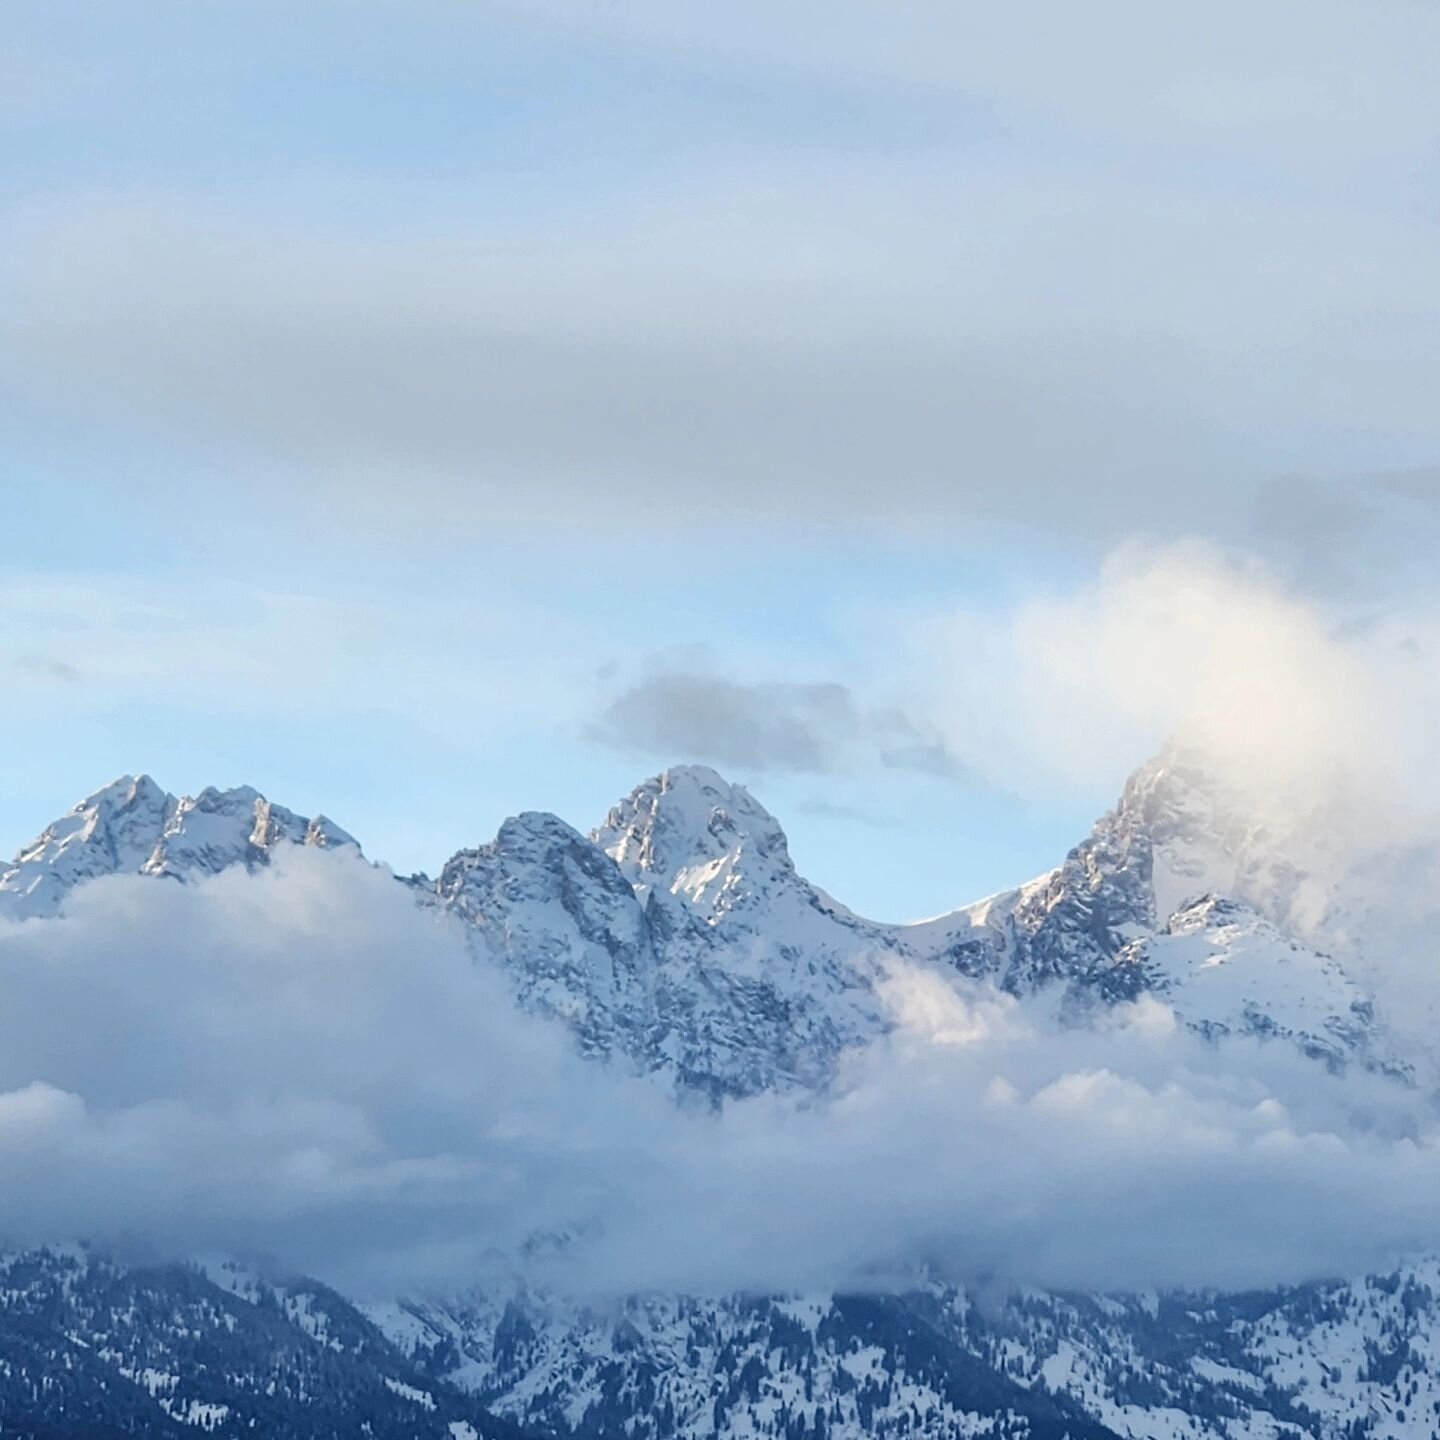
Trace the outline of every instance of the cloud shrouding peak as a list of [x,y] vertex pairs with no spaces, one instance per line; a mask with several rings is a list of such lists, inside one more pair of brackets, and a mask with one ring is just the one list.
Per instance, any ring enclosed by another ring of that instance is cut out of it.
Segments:
[[[1196,744],[1225,775],[1315,802],[1342,780],[1369,795],[1380,821],[1387,807],[1402,807],[1430,823],[1440,796],[1430,779],[1440,771],[1440,747],[1426,719],[1440,696],[1440,608],[1429,593],[1410,594],[1403,605],[1367,613],[1324,603],[1287,585],[1255,558],[1196,542],[1165,546],[1133,542],[1113,552],[1093,579],[1026,597],[1002,611],[957,611],[921,628],[914,638],[917,662],[937,668],[945,682],[934,708],[956,749],[982,758],[991,775],[1032,773],[1051,781],[1122,773],[1173,734]],[[978,700],[972,678],[978,673],[986,683]]]

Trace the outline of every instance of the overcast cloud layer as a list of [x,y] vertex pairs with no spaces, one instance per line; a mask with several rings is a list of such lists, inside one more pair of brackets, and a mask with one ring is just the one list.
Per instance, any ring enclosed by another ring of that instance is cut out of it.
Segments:
[[[805,528],[880,524],[906,534],[988,520],[1101,547],[1135,531],[1248,539],[1315,563],[1334,557],[1334,524],[1364,528],[1372,491],[1398,478],[1431,494],[1439,439],[1427,376],[1440,334],[1440,270],[1425,180],[1440,128],[1426,57],[1440,49],[1440,19],[1425,5],[1217,4],[1164,15],[1128,0],[1088,8],[841,4],[729,8],[723,19],[653,4],[551,4],[406,7],[403,38],[390,3],[358,7],[353,35],[287,26],[288,65],[302,67],[338,45],[364,95],[368,37],[387,35],[435,66],[434,104],[456,119],[449,147],[423,129],[406,184],[369,158],[349,94],[322,96],[336,111],[294,115],[294,167],[317,166],[315,200],[297,203],[294,174],[271,167],[241,196],[190,183],[39,187],[10,208],[16,238],[6,267],[5,384],[24,402],[100,415],[243,472],[289,511],[305,496],[331,521],[419,533],[569,519],[675,529],[700,521],[765,519]],[[514,99],[487,67],[465,88],[443,57],[517,45],[557,90],[553,118],[510,132]],[[378,214],[339,203],[324,136],[357,128],[356,165]],[[627,75],[636,115],[565,85],[555,61]],[[215,83],[243,94],[252,45],[278,13],[263,5]],[[224,48],[233,16],[174,32],[177,46]],[[693,81],[689,103],[658,84],[677,67]],[[523,185],[524,143],[537,145],[538,186]],[[763,123],[747,124],[734,91],[761,102]],[[10,123],[45,113],[21,97]]]
[[[978,521],[1022,526],[1093,547],[1139,531],[1250,540],[1312,565],[1334,558],[1334,516],[1369,517],[1375,471],[1420,464],[1440,445],[1423,376],[1440,337],[1440,290],[1429,229],[1329,212],[1314,202],[1298,214],[1217,213],[1141,194],[1051,195],[1046,180],[979,173],[966,183],[932,160],[916,175],[777,179],[773,188],[716,177],[707,192],[584,223],[583,245],[504,225],[466,239],[360,241],[231,220],[164,200],[36,213],[21,230],[17,299],[4,330],[13,389],[233,457],[287,507],[307,495],[350,525],[388,524],[420,540],[438,522],[472,529],[556,517],[673,531],[698,521],[769,521],[822,530],[878,523],[902,534]],[[1342,476],[1286,483],[1284,473],[1335,470]],[[951,193],[948,211],[920,197]]]

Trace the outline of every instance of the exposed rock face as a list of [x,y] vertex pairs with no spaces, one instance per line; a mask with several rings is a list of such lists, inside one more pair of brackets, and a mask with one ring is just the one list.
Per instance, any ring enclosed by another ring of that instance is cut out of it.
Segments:
[[824,1084],[843,1049],[878,1035],[886,1023],[873,984],[889,940],[884,928],[858,921],[795,874],[780,826],[747,792],[699,766],[669,771],[637,789],[589,839],[552,816],[528,814],[506,822],[495,842],[452,858],[435,887],[440,903],[467,923],[476,947],[508,968],[522,1003],[573,1026],[585,1053],[613,1057],[641,1071],[670,1071],[684,1088],[717,1098],[784,1086]]
[[556,816],[530,812],[505,822],[493,843],[457,854],[446,864],[434,889],[442,905],[468,925],[474,945],[509,970],[522,1005],[560,1018],[576,1032],[587,1055],[644,1054],[655,1025],[655,952],[646,913],[627,880],[610,858]]

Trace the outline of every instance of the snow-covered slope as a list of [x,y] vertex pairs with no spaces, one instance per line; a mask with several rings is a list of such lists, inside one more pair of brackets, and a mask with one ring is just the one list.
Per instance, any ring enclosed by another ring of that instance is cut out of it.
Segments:
[[1384,1068],[1389,1059],[1375,1049],[1383,1041],[1375,1026],[1373,1005],[1337,962],[1289,939],[1248,906],[1207,893],[1180,906],[1159,933],[1129,942],[1102,977],[1113,993],[1132,994],[1148,991],[1168,1003],[1180,1019],[1209,1037],[1239,1034],[1282,1038],[1335,1067],[1358,1058]]
[[615,861],[639,896],[672,894],[707,924],[739,929],[748,919],[769,922],[780,912],[804,925],[811,913],[853,925],[855,917],[798,875],[789,854],[786,836],[776,819],[742,786],[729,783],[708,766],[675,766],[644,782],[611,810],[604,823],[588,837]]
[[521,1292],[478,1297],[471,1306],[387,1305],[367,1308],[371,1319],[420,1365],[428,1364],[518,1423],[561,1435],[627,1436],[634,1440],[738,1440],[743,1437],[862,1440],[881,1435],[935,1436],[940,1440],[1113,1440],[1114,1433],[1068,1397],[1020,1381],[911,1302],[897,1297],[819,1296],[699,1300],[653,1295],[608,1306],[581,1306]]
[[1004,1298],[925,1283],[906,1295],[747,1297],[707,1300],[652,1296],[589,1307],[504,1286],[459,1304],[387,1302],[356,1307],[320,1284],[262,1278],[243,1265],[139,1267],[75,1248],[0,1256],[0,1429],[15,1437],[125,1434],[308,1437],[370,1434],[380,1440],[514,1434],[555,1435],[587,1440],[811,1440],[869,1440],[876,1435],[1006,1440],[1430,1440],[1440,1429],[1440,1261],[1424,1257],[1391,1274],[1249,1294],[1063,1295],[1031,1290]]
[[44,831],[0,873],[0,916],[18,919],[55,915],[73,888],[103,875],[140,874],[184,880],[239,864],[249,866],[264,863],[276,845],[290,843],[329,848],[356,846],[354,839],[322,816],[311,820],[272,803],[248,786],[223,791],[208,787],[197,796],[178,799],[162,790],[148,775],[122,777],[84,799]]
[[1016,891],[989,899],[965,912],[996,936],[995,974],[1000,985],[1016,994],[1052,983],[1070,981],[1103,965],[1134,941],[1163,930],[1171,915],[1186,901],[1207,892],[1234,896],[1236,826],[1212,778],[1181,751],[1168,749],[1129,778],[1117,806],[1099,819],[1090,834],[1054,870]]
[[[991,898],[962,912],[977,929],[957,932],[971,947],[968,969],[984,969],[1002,988],[1021,995],[1059,985],[1067,991],[1063,1013],[1074,1019],[1093,1013],[1094,1001],[1127,1001],[1149,992],[1172,1006],[1179,1018],[1205,1035],[1243,1034],[1287,1040],[1333,1066],[1355,1061],[1399,1076],[1408,1069],[1401,1047],[1360,976],[1365,972],[1351,937],[1314,922],[1314,893],[1340,877],[1309,872],[1296,860],[1297,848],[1239,792],[1215,779],[1193,754],[1172,745],[1130,777],[1118,803],[1054,871],[1015,891]],[[974,949],[973,937],[982,928],[989,948]],[[1324,853],[1307,834],[1310,854]],[[953,916],[931,926],[955,927]]]
[[279,1286],[236,1266],[129,1265],[78,1246],[0,1254],[0,1433],[15,1440],[75,1440],[126,1435],[168,1440],[202,1434],[225,1440],[261,1435],[270,1440],[329,1440],[363,1435],[380,1440],[521,1440],[520,1431],[491,1415],[470,1396],[433,1380],[340,1295],[311,1281]]

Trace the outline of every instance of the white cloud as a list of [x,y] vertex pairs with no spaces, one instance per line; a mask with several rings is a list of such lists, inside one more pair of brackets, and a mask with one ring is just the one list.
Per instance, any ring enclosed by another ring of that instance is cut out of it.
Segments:
[[[74,417],[76,433],[140,446],[141,462],[82,479],[76,487],[172,488],[214,533],[260,512],[337,547],[352,528],[394,544],[528,526],[590,536],[761,520],[813,532],[836,526],[971,539],[972,523],[997,522],[1096,549],[1132,532],[1238,537],[1260,527],[1265,545],[1311,544],[1309,519],[1268,503],[1266,481],[1432,464],[1440,441],[1427,379],[1440,328],[1440,280],[1425,182],[1440,126],[1430,67],[1440,22],[1427,6],[1283,0],[1259,12],[1234,0],[1202,7],[903,4],[858,0],[725,9],[560,0],[498,8],[371,1],[342,28],[260,4],[239,36],[222,17],[175,37],[184,66],[138,41],[136,55],[78,59],[59,37],[21,64],[49,97],[55,75],[81,74],[73,135],[98,133],[129,98],[177,142],[119,181],[78,164],[11,207],[0,339],[17,414]],[[251,115],[249,101],[274,85],[280,32],[286,56],[435,55],[447,78],[519,36],[560,134],[487,89],[489,71],[439,95],[421,62],[389,67],[397,120],[384,152],[424,156],[398,176],[353,139],[354,112],[373,110],[368,67],[326,66],[326,87],[286,86],[302,99]],[[190,187],[188,78],[219,62],[222,158]],[[616,77],[632,64],[667,75],[618,120],[554,81],[579,65]],[[336,142],[269,162],[270,121]],[[505,149],[517,118],[534,163]],[[1429,549],[1392,529],[1418,565]]]
[[[46,1229],[145,1238],[169,1248],[240,1247],[328,1268],[370,1265],[415,1243],[464,1247],[472,1264],[487,1247],[513,1245],[531,1229],[568,1220],[572,1203],[589,1204],[585,1175],[593,1134],[609,1134],[617,1162],[626,1145],[611,1125],[593,1124],[584,1077],[558,1035],[512,1014],[499,978],[470,964],[455,938],[417,913],[404,890],[384,873],[297,853],[270,875],[227,874],[194,889],[130,879],[103,880],[76,897],[66,921],[16,926],[0,937],[7,1056],[0,1068],[0,1122],[18,1170],[0,1210],[0,1227],[21,1240]],[[640,1117],[653,1097],[619,1086],[602,1093]],[[543,1183],[551,1169],[564,1174],[564,1185]]]
[[1065,793],[1115,795],[1135,762],[1174,737],[1188,745],[1215,779],[1216,828],[1226,837],[1235,874],[1225,883],[1321,950],[1336,954],[1423,1051],[1440,1015],[1440,974],[1433,940],[1440,922],[1440,742],[1431,719],[1440,705],[1440,615],[1431,590],[1411,588],[1387,610],[1357,608],[1347,596],[1334,603],[1296,590],[1259,562],[1199,543],[1160,547],[1135,542],[1112,553],[1096,578],[993,611],[951,614],[914,630],[911,666],[917,687],[931,677],[935,721],[982,775],[1031,799]]
[[[546,2],[551,20],[715,66],[787,67],[889,104],[924,95],[934,129],[906,154],[835,143],[668,152],[596,197],[551,174],[540,205],[501,185],[497,221],[408,188],[371,235],[317,199],[305,221],[273,201],[276,174],[215,179],[211,196],[38,197],[18,212],[4,270],[3,381],[24,412],[109,422],[206,458],[184,485],[216,490],[215,521],[243,509],[284,530],[300,509],[328,555],[347,524],[384,536],[496,533],[517,522],[623,536],[610,593],[630,579],[628,540],[664,529],[724,574],[714,520],[964,535],[975,519],[1096,547],[1131,533],[1244,535],[1296,552],[1312,591],[1357,568],[1372,589],[1432,563],[1425,488],[1359,485],[1268,478],[1433,462],[1440,271],[1420,184],[1439,136],[1433,9],[1348,3],[971,7],[842,3],[717,8]],[[0,1226],[13,1235],[128,1232],[167,1248],[254,1248],[373,1284],[451,1280],[539,1226],[581,1225],[569,1277],[597,1286],[875,1283],[920,1259],[1052,1284],[1259,1283],[1378,1263],[1397,1248],[1440,1241],[1428,1219],[1440,1171],[1431,1114],[1377,1081],[1340,1085],[1280,1048],[1199,1046],[1151,1003],[1107,1034],[1052,1036],[1025,1010],[915,975],[896,977],[901,1035],[856,1063],[843,1099],[810,1109],[757,1100],[714,1120],[675,1114],[652,1090],[585,1070],[387,880],[357,866],[301,856],[263,876],[228,875],[193,889],[117,880],[79,896],[69,919],[0,933]],[[1356,617],[1302,603],[1264,573],[1197,550],[1128,550],[1092,585],[927,630],[919,666],[954,680],[935,708],[954,750],[1005,787],[1117,778],[1170,730],[1183,726],[1247,783],[1339,810],[1349,861],[1433,832],[1437,647],[1434,613]],[[58,664],[79,671],[74,708],[155,691],[198,707],[311,705],[337,669],[370,704],[422,692],[428,714],[473,729],[512,675],[516,708],[564,708],[533,654],[469,677],[424,644],[424,607],[324,605],[303,596],[10,581],[0,607],[26,642],[11,675],[13,703],[53,706]],[[1433,861],[1393,857],[1376,949],[1427,995]],[[53,111],[53,65],[20,95],[23,116]],[[464,38],[465,5],[427,7]],[[121,469],[86,485],[151,483]],[[412,5],[366,8],[410,26]]]
[[1233,1043],[1216,1052],[1146,1012],[1108,1033],[1060,1035],[1015,1003],[952,997],[944,1007],[934,986],[922,981],[923,1025],[859,1060],[847,1095],[831,1108],[792,1111],[760,1102],[735,1109],[722,1123],[723,1142],[698,1137],[661,1214],[644,1210],[624,1233],[630,1265],[667,1286],[809,1286],[902,1283],[922,1260],[941,1274],[1080,1287],[1183,1284],[1250,1285],[1365,1268],[1395,1250],[1430,1243],[1414,1205],[1440,1161],[1433,1124],[1420,1121],[1423,1105],[1364,1080],[1343,1087],[1291,1052]]

